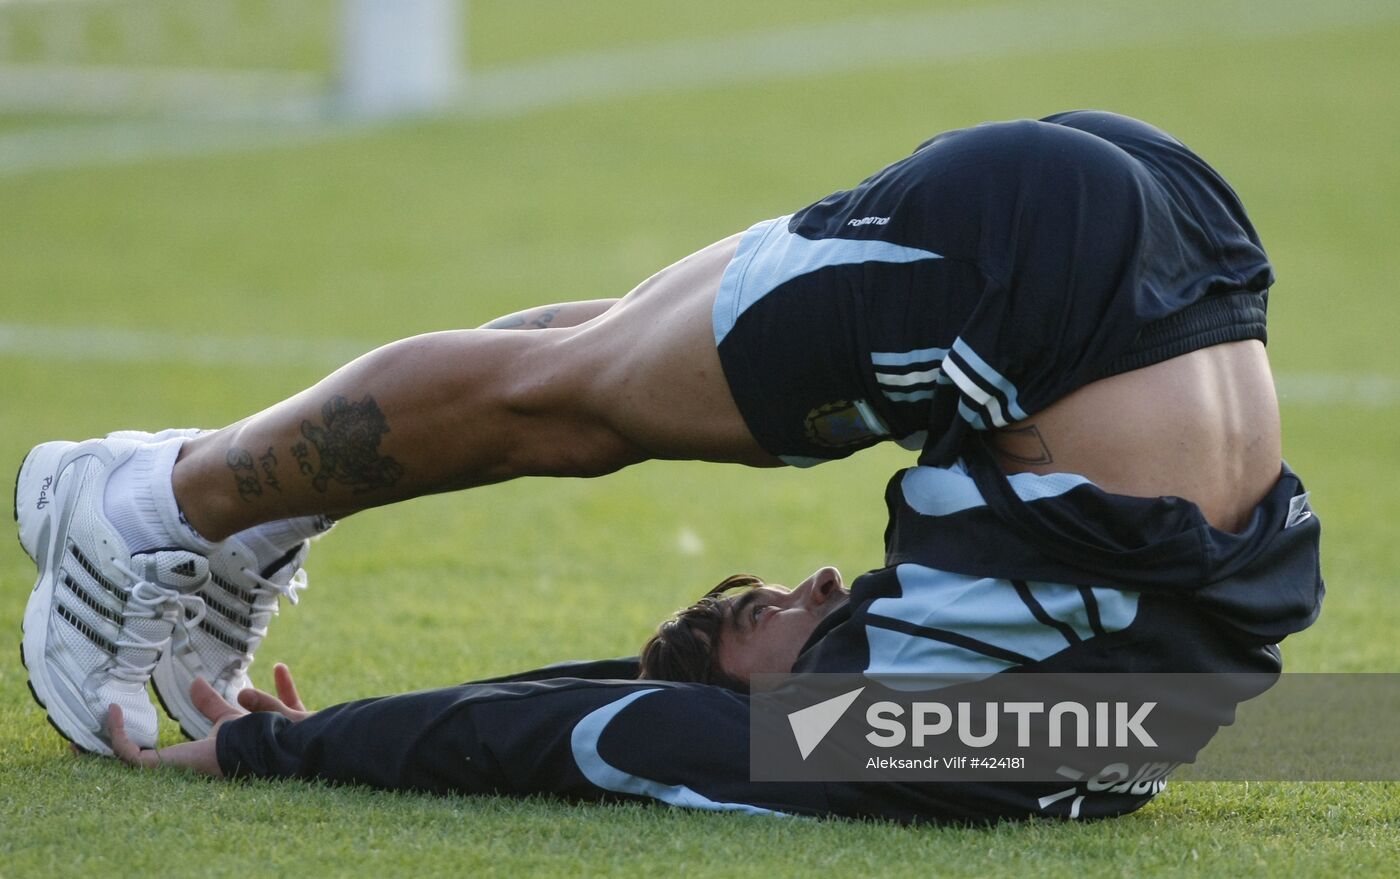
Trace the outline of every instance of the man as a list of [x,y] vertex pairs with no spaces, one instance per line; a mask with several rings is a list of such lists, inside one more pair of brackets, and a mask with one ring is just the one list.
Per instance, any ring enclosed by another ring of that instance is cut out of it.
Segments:
[[[1125,596],[1161,592],[1194,604],[1182,631],[1202,629],[1200,656],[1168,652],[1178,671],[1260,661],[1220,655],[1260,649],[1312,620],[1321,591],[1315,563],[1317,525],[1298,480],[1282,464],[1277,405],[1262,341],[1271,268],[1238,198],[1206,163],[1158,129],[1111,113],[1079,112],[945,133],[852,189],[713,245],[650,278],[621,300],[569,304],[513,317],[526,333],[489,329],[424,335],[372,351],[301,394],[215,433],[42,444],[25,459],[15,494],[21,537],[41,573],[26,613],[24,655],[34,693],[59,731],[85,749],[107,753],[106,709],[117,703],[137,744],[154,744],[155,715],[142,690],[147,677],[185,730],[199,736],[209,725],[187,694],[195,678],[211,679],[227,699],[239,690],[278,594],[292,594],[306,540],[331,518],[404,498],[529,475],[599,475],[647,458],[690,458],[764,466],[818,464],[889,438],[922,450],[921,464],[891,482],[887,568],[800,653],[797,670],[908,670],[911,660],[988,672],[1055,661],[1066,647],[1074,668],[1117,669],[1093,641],[1114,635],[1103,605],[1130,621]],[[937,603],[956,605],[958,626],[994,628],[1003,612],[1029,615],[1061,637],[1008,648],[933,625]],[[686,699],[740,698],[679,685],[647,704]],[[1216,645],[1211,625],[1245,640]]]
[[[749,680],[759,672],[867,670],[872,681],[896,673],[957,674],[963,681],[1009,671],[1253,672],[1267,678],[1278,670],[1277,634],[1307,625],[1316,605],[1257,592],[1249,576],[1206,588],[1133,591],[964,576],[907,561],[862,575],[848,592],[835,568],[822,568],[790,592],[747,575],[732,576],[657,630],[636,660],[569,663],[489,681],[348,703],[315,713],[306,710],[285,665],[274,668],[276,696],[247,688],[233,706],[196,678],[190,698],[215,726],[210,737],[157,750],[139,748],[127,735],[119,705],[110,709],[109,727],[116,756],[135,767],[183,767],[215,777],[297,778],[444,793],[562,796],[581,801],[636,799],[707,810],[891,819],[906,822],[979,822],[1037,816],[1068,818],[1110,817],[1136,810],[1164,789],[1164,776],[1133,783],[964,781],[955,782],[801,783],[751,780]],[[1284,584],[1310,582],[1306,565],[1317,531],[1270,521],[1262,558]],[[1188,694],[1197,748],[1232,718],[1235,704],[1258,690],[1219,695]],[[924,479],[969,481],[942,485],[967,499],[977,490],[959,469],[912,468],[894,480],[918,497]],[[977,523],[932,522],[924,535],[946,529],[950,536]],[[1103,498],[1098,490],[1080,483],[1077,504]],[[923,515],[899,502],[892,514],[907,521]],[[1042,476],[1018,484],[1043,487]],[[1240,612],[1249,604],[1265,613]]]

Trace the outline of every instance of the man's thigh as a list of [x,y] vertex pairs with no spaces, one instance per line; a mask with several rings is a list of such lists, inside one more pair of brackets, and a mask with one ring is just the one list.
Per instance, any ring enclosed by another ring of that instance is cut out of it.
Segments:
[[[643,457],[711,460],[772,467],[783,462],[803,466],[843,457],[885,439],[905,439],[927,428],[934,376],[924,361],[973,305],[972,298],[938,294],[938,308],[929,307],[930,290],[970,289],[963,264],[936,260],[873,265],[857,262],[799,260],[789,265],[781,253],[762,252],[763,230],[782,217],[708,247],[652,276],[606,312],[559,339],[553,364],[563,407],[577,407],[582,422],[596,418]],[[774,289],[768,282],[785,271],[794,277]],[[895,357],[896,365],[875,367]]]
[[653,275],[601,315],[563,336],[555,348],[556,367],[567,373],[571,399],[558,401],[599,421],[649,458],[694,459],[773,467],[781,462],[759,447],[735,403],[717,353],[711,317],[720,282],[738,243],[737,234],[710,246]]

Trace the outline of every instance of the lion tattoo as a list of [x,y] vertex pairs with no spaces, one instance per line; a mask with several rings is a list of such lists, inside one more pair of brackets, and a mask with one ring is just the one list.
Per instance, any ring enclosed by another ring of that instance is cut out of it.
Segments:
[[324,428],[304,419],[300,432],[319,452],[319,469],[311,478],[316,491],[325,492],[331,481],[345,485],[357,494],[394,485],[402,476],[403,468],[394,458],[381,455],[379,449],[381,437],[390,430],[385,417],[371,396],[367,395],[360,401],[352,404],[343,396],[334,396],[322,408]]

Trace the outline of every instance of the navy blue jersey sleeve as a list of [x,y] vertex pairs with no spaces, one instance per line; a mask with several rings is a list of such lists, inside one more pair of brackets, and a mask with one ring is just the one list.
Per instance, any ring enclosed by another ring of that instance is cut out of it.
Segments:
[[217,739],[218,762],[227,776],[310,779],[446,793],[519,795],[551,794],[579,800],[646,799],[702,809],[819,814],[829,810],[819,785],[751,785],[748,780],[748,699],[718,687],[656,682],[600,682],[572,679],[544,681],[473,684],[348,703],[326,709],[297,724],[268,712],[253,714],[223,726]]
[[713,686],[656,682],[560,680],[468,685],[348,703],[322,711],[297,724],[270,713],[255,713],[226,724],[218,733],[217,752],[221,769],[230,777],[297,778],[431,792],[517,796],[552,795],[580,801],[641,800],[697,809],[755,814],[836,816],[889,819],[904,822],[970,822],[1043,815],[1102,817],[1134,810],[1156,793],[1097,795],[1073,804],[1052,794],[1058,783],[815,783],[750,781],[749,750],[750,697]]

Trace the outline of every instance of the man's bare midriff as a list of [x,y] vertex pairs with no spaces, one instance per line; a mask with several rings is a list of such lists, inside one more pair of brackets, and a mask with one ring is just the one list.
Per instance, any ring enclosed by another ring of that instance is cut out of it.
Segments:
[[1281,465],[1281,440],[1277,400],[1264,345],[1253,340],[1208,347],[1150,366],[1088,384],[1027,419],[994,433],[993,444],[1005,472],[1074,472],[1086,477],[1108,492],[1142,497],[1175,496],[1197,503],[1210,525],[1231,532],[1243,530],[1253,509],[1277,480]]

